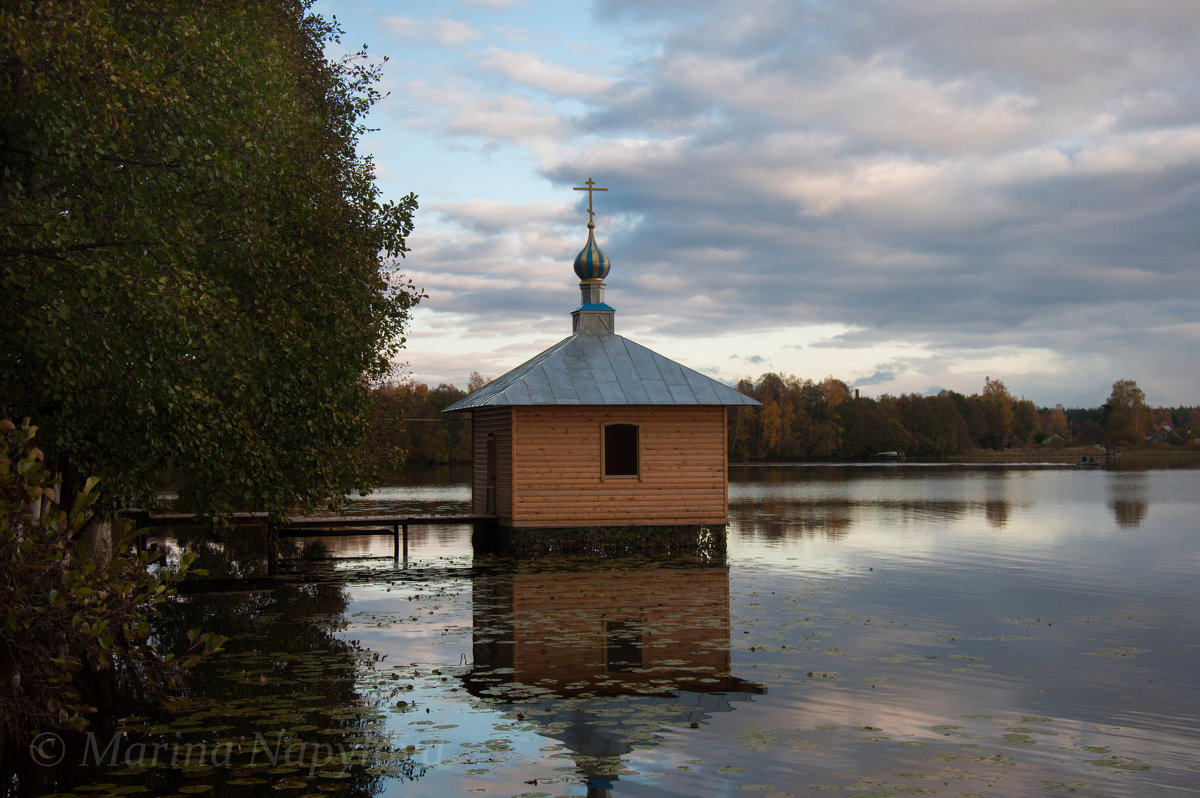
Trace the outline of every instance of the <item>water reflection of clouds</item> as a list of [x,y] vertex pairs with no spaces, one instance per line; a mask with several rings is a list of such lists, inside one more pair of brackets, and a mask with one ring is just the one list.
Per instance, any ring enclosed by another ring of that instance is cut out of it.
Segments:
[[[697,729],[669,725],[639,739],[621,756],[630,772],[612,783],[614,795],[702,794],[716,783],[749,787],[770,782],[780,788],[821,783],[856,792],[950,786],[958,792],[1034,794],[1055,786],[1095,795],[1125,795],[1146,766],[1162,784],[1187,783],[1186,751],[1197,739],[1185,707],[1199,705],[1187,654],[1200,644],[1184,630],[1200,599],[1178,593],[1195,564],[1196,545],[1175,529],[1195,507],[1177,499],[1133,540],[1123,534],[1109,501],[1167,501],[1161,494],[1064,470],[955,478],[933,472],[923,483],[895,474],[875,487],[844,478],[814,485],[783,480],[731,485],[730,672],[765,685],[770,693],[731,712],[706,712]],[[508,709],[506,718],[580,758],[591,712],[531,694],[529,706],[553,719],[531,724],[531,713]],[[578,637],[555,613],[536,612],[533,627],[549,631],[543,645]],[[633,705],[612,711],[651,719],[654,713]],[[504,768],[504,779],[543,771]],[[583,646],[599,662],[604,645]],[[583,699],[600,702],[644,698],[635,696]],[[606,628],[597,622],[589,634],[601,638]]]
[[[905,682],[903,690],[878,688],[867,701],[858,690],[827,689],[807,692],[802,715],[781,712],[773,705],[757,705],[735,720],[755,724],[733,734],[753,742],[775,784],[795,784],[862,794],[1037,795],[1066,791],[1103,797],[1153,793],[1137,786],[1186,783],[1188,770],[1195,764],[1188,747],[1194,742],[1188,733],[1164,737],[1159,730],[1136,727],[1104,728],[1091,719],[1050,716],[1022,708],[1019,695],[983,690],[970,695],[955,694],[934,683],[919,688]],[[1171,773],[1153,777],[1150,772],[1164,761],[1172,763]],[[1136,778],[1146,768],[1147,778]]]
[[[340,535],[335,537],[308,537],[294,540],[294,557],[301,560],[306,558],[327,559],[337,567],[341,566],[353,571],[361,567],[351,562],[356,559],[392,560],[394,549],[393,538],[389,535]],[[470,557],[470,527],[466,525],[447,525],[429,526],[411,525],[408,533],[411,564],[416,565],[422,561],[447,557]]]
[[365,497],[359,497],[355,501],[366,505],[374,503],[382,505],[388,503],[407,504],[417,502],[447,502],[460,501],[469,503],[471,497],[469,484],[460,483],[458,484],[441,484],[377,488]]
[[[656,561],[498,564],[473,557],[466,527],[413,532],[413,569],[392,566],[390,540],[332,539],[326,555],[371,554],[377,541],[384,560],[338,563],[332,575],[345,582],[348,607],[321,608],[311,621],[380,655],[381,684],[413,685],[386,725],[428,770],[419,783],[420,794],[581,792],[585,776],[616,796],[698,795],[756,789],[798,792],[815,783],[843,792],[1037,794],[1062,788],[1090,795],[1149,794],[1195,784],[1200,679],[1196,676],[1199,546],[1195,533],[1196,477],[1057,470],[970,473],[894,468],[881,478],[844,471],[825,481],[816,468],[799,480],[791,470],[751,483],[732,482],[729,565],[678,569]],[[1115,513],[1124,502],[1143,505],[1135,535]],[[413,785],[390,781],[387,794],[413,794]]]
[[[768,710],[784,724],[788,700],[799,695],[805,715],[827,725],[884,726],[888,735],[932,745],[930,726],[951,725],[997,743],[1033,741],[1021,767],[1049,778],[1052,743],[1078,737],[1067,746],[1077,758],[1104,759],[1079,746],[1105,747],[1121,759],[1083,767],[1099,794],[1118,794],[1122,766],[1136,771],[1140,761],[1163,761],[1194,745],[1194,716],[1177,714],[1200,698],[1188,654],[1200,646],[1188,629],[1200,603],[1193,587],[1200,547],[1194,537],[1195,480],[1173,474],[1096,474],[1049,471],[948,486],[919,478],[885,484],[874,501],[847,498],[872,492],[835,478],[819,486],[776,481],[777,491],[755,483],[749,501],[737,491],[730,547],[732,557],[787,563],[807,574],[840,575],[833,590],[813,591],[771,567],[738,569],[755,585],[755,618],[768,614],[820,636],[805,662],[814,670],[828,669],[837,679],[812,685],[779,669],[778,678],[796,682],[791,690],[765,678],[773,693]],[[851,521],[849,533],[837,541],[814,539],[808,519],[820,517],[826,505]],[[763,503],[778,540],[770,544],[754,513],[764,493],[775,498]],[[763,606],[763,594],[798,596],[803,615],[782,605]],[[897,487],[955,498],[895,499]],[[754,674],[769,673],[778,662],[756,652]],[[1160,508],[1153,528],[1146,525],[1151,496]],[[1131,541],[1122,530],[1141,523],[1144,534]],[[1051,718],[1052,726],[1022,720],[1026,715]],[[864,761],[852,746],[843,751],[850,760]],[[873,680],[869,700],[864,698],[863,680]],[[1048,771],[1030,770],[1030,758]],[[1100,733],[1103,724],[1122,728]]]
[[[914,768],[927,774],[975,772],[977,783],[1003,787],[1004,794],[1029,794],[1044,789],[1042,781],[1063,779],[1063,760],[1071,760],[1096,795],[1126,795],[1129,783],[1119,768],[1174,767],[1166,783],[1179,784],[1195,761],[1180,765],[1183,752],[1196,749],[1193,708],[1200,692],[1188,657],[1180,649],[1179,632],[1196,648],[1200,642],[1187,630],[1198,600],[1192,598],[1166,606],[1139,579],[1096,585],[1073,574],[1064,579],[1048,561],[1026,568],[950,569],[897,562],[894,550],[876,558],[877,571],[831,581],[764,568],[745,570],[733,599],[735,615],[752,631],[735,660],[770,689],[771,701],[749,710],[754,727],[778,729],[772,750],[784,757],[817,745],[825,754],[805,766],[892,778],[905,758],[918,752],[924,763]],[[794,628],[795,650],[778,645],[778,628]],[[1002,753],[1012,768],[985,761]]]
[[439,514],[443,515],[466,514],[470,512],[470,486],[464,483],[447,484],[426,484],[378,488],[365,497],[353,496],[344,509],[347,515],[404,515]]

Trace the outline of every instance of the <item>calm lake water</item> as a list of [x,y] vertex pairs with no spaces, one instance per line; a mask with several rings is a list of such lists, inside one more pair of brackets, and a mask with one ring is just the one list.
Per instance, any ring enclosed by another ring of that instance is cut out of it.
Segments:
[[[853,795],[1037,795],[1066,792],[1100,797],[1200,793],[1200,469],[1136,469],[1082,471],[1060,466],[734,467],[727,555],[711,558],[593,560],[565,557],[512,560],[473,556],[466,527],[413,529],[407,569],[393,563],[389,537],[313,541],[287,567],[307,581],[264,591],[190,596],[171,610],[165,639],[198,624],[230,634],[229,654],[205,667],[194,702],[170,719],[128,718],[91,795],[120,794],[144,785],[153,794],[661,796],[848,794]],[[354,503],[353,512],[465,512],[467,485],[418,482]],[[220,546],[239,574],[253,572],[253,555]],[[145,758],[152,743],[163,747],[157,762]]]

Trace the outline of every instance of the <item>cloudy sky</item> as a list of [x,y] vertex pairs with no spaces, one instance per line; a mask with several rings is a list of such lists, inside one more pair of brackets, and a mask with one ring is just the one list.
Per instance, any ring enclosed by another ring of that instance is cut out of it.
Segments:
[[571,190],[590,176],[610,191],[596,195],[597,239],[612,262],[606,299],[617,309],[617,332],[727,382],[776,370],[818,380],[832,374],[867,394],[981,390],[987,375],[1041,405],[1098,406],[1118,379],[1136,379],[1152,404],[1200,404],[1200,7],[1192,0],[882,0],[851,3],[793,0],[399,0],[320,0],[315,9],[342,22],[345,45],[388,56],[383,89],[390,93],[372,115],[363,150],[374,154],[385,195],[418,194],[421,206],[404,271],[429,294],[413,320],[406,358],[413,379],[462,385],[472,370],[493,378],[567,335],[580,294],[570,264],[586,240],[586,193]]

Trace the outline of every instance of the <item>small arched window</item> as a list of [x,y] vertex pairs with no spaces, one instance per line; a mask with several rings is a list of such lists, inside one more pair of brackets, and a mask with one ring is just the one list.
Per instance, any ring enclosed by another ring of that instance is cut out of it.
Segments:
[[636,424],[614,423],[605,425],[603,429],[603,473],[605,477],[639,476],[640,459],[639,454],[639,428]]

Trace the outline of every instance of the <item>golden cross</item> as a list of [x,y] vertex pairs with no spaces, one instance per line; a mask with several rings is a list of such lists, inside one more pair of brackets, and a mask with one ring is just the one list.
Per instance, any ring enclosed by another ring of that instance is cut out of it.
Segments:
[[590,176],[585,182],[585,187],[573,187],[573,190],[581,190],[588,191],[589,195],[589,205],[588,209],[589,217],[589,227],[594,226],[594,213],[592,205],[592,192],[597,191],[607,191],[607,188],[594,188],[595,182]]

